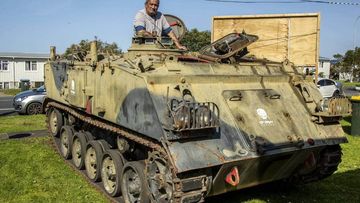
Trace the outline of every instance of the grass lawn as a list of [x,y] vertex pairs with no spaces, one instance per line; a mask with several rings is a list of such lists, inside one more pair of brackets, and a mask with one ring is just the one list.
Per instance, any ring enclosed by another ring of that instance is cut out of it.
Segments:
[[86,182],[83,177],[74,172],[70,167],[64,164],[64,162],[56,152],[49,145],[50,137],[43,137],[41,138],[33,138],[18,140],[0,141],[0,202],[25,202],[79,202],[107,202],[106,198]]
[[[51,138],[47,137],[41,138],[29,138],[18,140],[14,140],[0,141],[0,202],[108,202],[105,197],[86,182],[82,176],[72,170],[69,166],[65,165],[61,157],[50,147],[49,143]],[[289,203],[302,202],[360,202],[360,154],[359,150],[360,142],[360,136],[354,136],[348,135],[349,143],[342,145],[344,157],[338,171],[330,177],[324,180],[310,184],[304,185],[291,186],[283,183],[273,183],[255,187],[207,199],[207,202],[211,202],[215,203],[220,202],[232,203],[249,202],[253,203],[262,202],[285,202]],[[341,121],[345,132],[349,133],[350,129],[349,117]],[[44,117],[39,115],[39,122],[37,127],[40,128],[44,126]],[[11,123],[0,117],[0,123]],[[19,129],[18,127],[12,128],[10,126],[6,129]],[[30,116],[28,120],[36,120]]]
[[38,130],[46,129],[45,119],[45,115],[41,114],[42,115],[30,115],[32,116],[26,115],[6,116],[0,116],[0,133],[21,132],[27,131]]
[[8,89],[4,90],[1,90],[1,92],[7,95],[9,95],[13,96],[21,92],[21,89]]
[[360,82],[352,82],[354,83],[348,82],[343,82],[343,86],[346,87],[351,87],[360,86]]

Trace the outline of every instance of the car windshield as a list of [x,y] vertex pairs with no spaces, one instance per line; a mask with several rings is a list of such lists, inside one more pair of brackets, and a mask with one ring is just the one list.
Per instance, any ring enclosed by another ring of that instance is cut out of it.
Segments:
[[38,92],[45,92],[46,90],[44,86],[45,85],[41,86],[35,90]]

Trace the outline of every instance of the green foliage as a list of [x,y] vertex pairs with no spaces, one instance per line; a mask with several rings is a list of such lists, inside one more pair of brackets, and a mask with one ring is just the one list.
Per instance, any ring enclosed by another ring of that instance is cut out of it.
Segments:
[[21,89],[8,89],[4,90],[0,90],[0,92],[2,92],[4,94],[13,96],[21,92]]
[[189,51],[196,52],[200,50],[203,47],[210,44],[211,42],[211,32],[209,31],[199,31],[195,28],[196,29],[193,29],[189,32],[186,33],[184,37],[181,41],[182,45],[186,46],[187,47]]
[[18,115],[16,116],[1,116],[0,119],[0,133],[20,132],[38,130],[46,129],[45,119],[45,115]]
[[[66,57],[70,56],[76,53],[86,53],[90,51],[90,47],[91,41],[87,40],[82,40],[77,44],[73,44],[68,48],[66,50],[63,56]],[[99,39],[97,39],[97,45],[98,51],[99,53],[103,53],[120,54],[122,51],[115,42],[111,43],[104,42]]]
[[[338,61],[337,63],[333,65],[331,72],[331,75],[335,75],[340,73],[341,72],[351,73],[352,72],[354,77],[355,76],[360,75],[360,48],[356,46],[355,50],[349,50],[344,54],[346,55],[336,54],[332,56]],[[354,67],[358,67],[356,68],[353,70]]]

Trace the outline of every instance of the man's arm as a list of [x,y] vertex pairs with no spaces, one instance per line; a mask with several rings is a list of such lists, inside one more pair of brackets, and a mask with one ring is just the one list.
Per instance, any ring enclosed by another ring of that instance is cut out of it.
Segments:
[[173,31],[171,30],[168,34],[168,35],[174,42],[177,48],[183,50],[187,50],[187,48],[185,46],[181,45],[179,41]]
[[162,24],[163,34],[165,34],[169,36],[173,41],[178,49],[185,50],[186,50],[188,49],[184,46],[182,46],[176,36],[171,27],[164,16],[164,15],[160,14],[163,16],[161,16]]
[[152,33],[149,32],[144,29],[142,29],[137,31],[136,30],[136,35],[141,36],[150,37],[154,37]]

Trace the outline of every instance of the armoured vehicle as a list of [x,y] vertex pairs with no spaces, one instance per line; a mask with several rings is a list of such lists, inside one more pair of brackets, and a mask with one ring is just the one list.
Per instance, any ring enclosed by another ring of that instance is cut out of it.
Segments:
[[[305,77],[289,60],[281,63],[247,57],[247,46],[257,40],[257,36],[244,33],[232,33],[204,48],[197,54],[190,55],[183,51],[169,48],[172,44],[170,40],[137,36],[132,39],[132,45],[128,52],[120,55],[108,53],[98,53],[96,41],[91,44],[91,50],[88,54],[80,53],[67,60],[57,57],[54,46],[51,50],[51,58],[45,67],[45,83],[48,93],[48,97],[45,102],[49,131],[53,135],[62,156],[66,159],[71,159],[75,167],[84,171],[92,182],[101,182],[106,193],[113,197],[121,197],[127,202],[202,202],[207,197],[245,188],[277,180],[287,180],[297,182],[308,182],[322,179],[332,174],[341,161],[341,151],[340,144],[348,142],[338,120],[351,112],[351,105],[346,98],[332,98],[325,103],[312,79]],[[169,23],[181,34],[185,25],[173,16]]]

